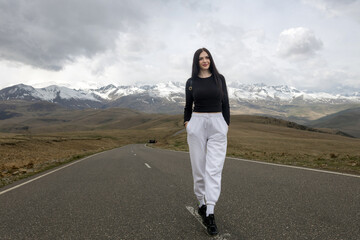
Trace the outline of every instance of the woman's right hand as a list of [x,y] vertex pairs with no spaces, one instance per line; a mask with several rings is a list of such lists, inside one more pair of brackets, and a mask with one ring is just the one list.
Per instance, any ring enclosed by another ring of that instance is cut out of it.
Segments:
[[188,122],[187,120],[184,124],[185,128],[186,129]]

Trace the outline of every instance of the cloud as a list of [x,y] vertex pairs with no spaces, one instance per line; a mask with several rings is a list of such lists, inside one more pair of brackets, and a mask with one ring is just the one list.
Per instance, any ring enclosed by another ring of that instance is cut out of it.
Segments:
[[314,33],[310,30],[306,28],[302,27],[294,28],[285,30],[280,34],[279,39],[277,50],[278,55],[284,58],[295,60],[302,60],[307,59],[315,55],[317,51],[321,49],[323,45],[322,41],[316,37]]
[[302,0],[302,2],[306,4],[314,7],[325,13],[328,17],[338,17],[344,15],[350,16],[351,17],[355,19],[359,22],[360,22],[360,1],[358,0]]
[[99,53],[105,51],[114,47],[120,32],[125,32],[140,25],[147,18],[137,7],[137,1],[118,1],[114,0],[105,2],[96,0],[67,0],[59,1],[37,0],[28,1],[24,0],[15,1],[9,0],[5,0],[0,2],[0,59],[20,62],[34,67],[52,70],[59,70],[63,68],[66,63],[72,62],[78,57],[86,56],[90,58]]
[[216,11],[216,9],[213,4],[209,1],[192,0],[189,0],[185,1],[180,1],[180,3],[190,10],[193,11],[207,11],[209,12]]
[[355,89],[355,88],[359,87],[359,84],[355,84],[357,76],[353,75],[341,69],[318,68],[320,69],[309,69],[302,77],[302,82],[299,81],[297,84],[308,90],[314,91],[318,91],[331,92],[336,93],[338,89],[342,89],[347,86]]
[[[359,87],[359,44],[360,34],[359,21],[354,21],[353,17],[360,19],[360,0],[337,0],[263,1],[238,1],[232,0],[221,2],[214,0],[105,0],[0,0],[0,69],[1,77],[0,88],[18,83],[46,85],[50,82],[77,87],[105,85],[111,83],[118,85],[141,83],[149,84],[171,81],[185,82],[191,74],[192,57],[197,48],[206,47],[211,51],[219,70],[229,82],[280,84],[288,84],[300,88],[321,88],[334,86],[338,83]],[[304,26],[301,28],[291,28],[291,26]]]

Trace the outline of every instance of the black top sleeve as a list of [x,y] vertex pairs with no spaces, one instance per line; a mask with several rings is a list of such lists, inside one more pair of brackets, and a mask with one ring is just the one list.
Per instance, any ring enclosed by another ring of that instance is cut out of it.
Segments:
[[227,88],[226,83],[224,76],[221,75],[222,85],[223,91],[222,108],[222,113],[225,120],[228,126],[229,124],[230,126],[230,112],[229,101]]
[[186,99],[184,111],[184,123],[190,120],[193,110],[193,104],[194,100],[193,97],[192,90],[189,89],[191,81],[191,78],[187,80],[185,90]]

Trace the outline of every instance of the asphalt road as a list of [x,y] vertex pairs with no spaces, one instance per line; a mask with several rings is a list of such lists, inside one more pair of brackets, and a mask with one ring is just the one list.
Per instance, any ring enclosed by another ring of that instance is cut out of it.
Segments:
[[360,177],[342,175],[232,159],[227,157],[223,173],[222,192],[215,210],[215,214],[220,233],[216,238],[207,237],[204,228],[197,219],[192,210],[196,205],[196,199],[193,193],[191,169],[188,153],[148,148],[143,145],[129,145],[124,147],[102,153],[15,183],[0,189],[0,239],[276,239],[360,239]]

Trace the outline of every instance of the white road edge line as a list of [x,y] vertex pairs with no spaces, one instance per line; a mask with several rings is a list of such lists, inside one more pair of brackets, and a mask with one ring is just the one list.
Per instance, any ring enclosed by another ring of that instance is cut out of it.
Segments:
[[149,168],[151,168],[149,164],[145,163],[145,165]]
[[1,192],[0,191],[0,195],[4,194],[4,193],[8,192],[25,185],[41,178],[58,171],[73,165],[77,163],[81,162],[89,158],[97,155],[102,153],[104,152],[100,152],[84,158],[68,164],[66,165],[49,172],[34,178],[30,180],[15,186],[11,188],[5,190]]
[[[247,162],[261,164],[270,165],[274,166],[291,168],[304,170],[318,172],[344,176],[360,178],[360,175],[346,174],[347,173],[334,172],[325,170],[315,169],[303,167],[287,165],[285,165],[277,163],[271,163],[258,161],[245,159],[230,157],[226,157],[226,159],[230,159],[234,160]],[[161,149],[162,150],[170,151],[175,152],[189,153],[190,152],[183,151],[179,151],[167,149]],[[159,149],[161,148],[154,148],[150,147],[145,144],[145,147],[152,149]]]
[[[189,206],[185,206],[188,211],[200,222],[202,227],[205,229],[207,228],[202,224],[202,220],[200,216],[198,214],[194,209],[193,207]],[[226,237],[230,237],[231,235],[228,233],[223,233],[225,234],[221,234],[214,237],[213,239],[220,240],[227,240]]]
[[325,170],[315,169],[303,167],[297,166],[286,165],[274,163],[263,162],[250,160],[244,159],[235,158],[231,157],[226,157],[226,158],[239,161],[242,161],[255,163],[269,165],[281,167],[285,167],[297,169],[312,171],[317,172],[333,174],[338,175],[353,177],[360,178],[360,175],[355,175],[343,173],[337,172],[333,172]]

